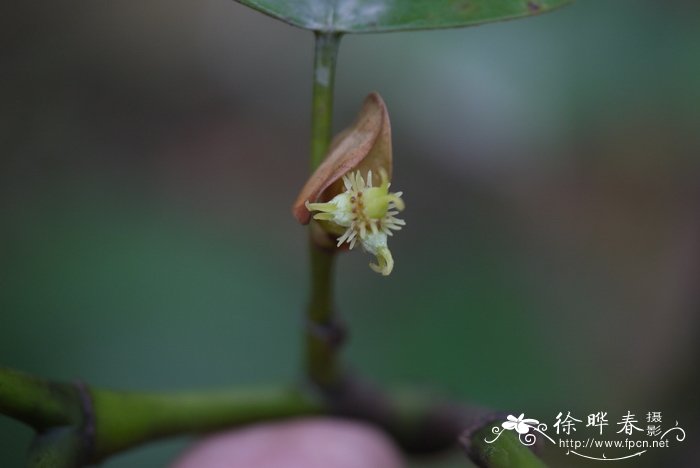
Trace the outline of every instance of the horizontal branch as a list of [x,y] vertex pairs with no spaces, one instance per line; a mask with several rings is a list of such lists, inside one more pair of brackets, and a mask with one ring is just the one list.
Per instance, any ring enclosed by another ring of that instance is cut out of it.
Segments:
[[302,391],[294,387],[264,387],[258,388],[170,393],[152,393],[120,392],[88,387],[82,384],[56,383],[4,368],[0,368],[0,412],[31,426],[38,432],[30,453],[30,466],[75,466],[76,462],[61,464],[58,460],[78,460],[82,463],[95,463],[113,454],[147,442],[171,436],[212,431],[256,422],[316,414],[327,413],[327,409],[321,398],[309,391]]
[[97,460],[139,444],[164,437],[182,434],[214,431],[218,429],[239,426],[249,423],[322,413],[326,410],[317,398],[293,388],[273,387],[239,390],[209,391],[167,394],[151,393],[132,393],[97,390],[91,391],[96,419],[96,444],[93,459]]
[[[456,447],[460,434],[468,433],[471,441],[470,455],[481,467],[498,468],[507,466],[540,468],[544,465],[525,447],[504,437],[504,443],[490,445],[483,443],[483,430],[502,415],[484,409],[456,404],[425,393],[404,390],[386,393],[375,387],[357,380],[346,380],[332,390],[307,387],[275,387],[170,393],[136,393],[90,388],[82,384],[55,383],[29,376],[12,370],[0,368],[0,412],[26,423],[37,429],[37,436],[30,450],[29,466],[33,468],[64,468],[96,463],[114,454],[147,442],[171,436],[207,432],[258,422],[322,414],[370,422],[382,428],[408,453],[435,453]],[[518,460],[520,464],[504,464],[503,460]]]
[[6,368],[0,368],[0,413],[4,414],[21,421],[40,431],[53,427],[67,425],[77,425],[82,423],[82,411],[78,391],[74,385],[52,382]]

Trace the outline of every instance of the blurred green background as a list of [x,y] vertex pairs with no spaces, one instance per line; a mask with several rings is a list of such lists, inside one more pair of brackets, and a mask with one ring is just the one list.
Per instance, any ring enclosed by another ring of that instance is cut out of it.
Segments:
[[[346,36],[341,47],[336,90],[336,129],[350,123],[366,93],[379,90],[390,108],[394,133],[395,187],[405,192],[407,228],[391,242],[397,268],[389,279],[370,272],[367,255],[344,255],[337,266],[338,305],[352,329],[345,356],[354,368],[387,385],[414,385],[553,423],[559,410],[581,416],[604,409],[614,420],[627,411],[665,411],[667,426],[676,418],[689,434],[685,442],[618,466],[700,466],[698,389],[700,278],[700,5],[697,1],[583,0],[552,15],[461,30]],[[296,224],[288,209],[307,174],[312,34],[275,21],[228,0],[149,0],[138,2],[62,0],[50,2],[5,2],[0,11],[0,365],[63,380],[80,378],[95,385],[124,389],[181,389],[287,381],[300,378],[300,329],[307,285],[305,230]],[[188,441],[183,439],[150,445],[108,460],[106,468],[164,466]],[[19,466],[32,433],[23,426],[0,416],[0,466]],[[414,467],[469,467],[458,455],[412,462]],[[597,466],[566,457],[563,449],[545,451],[551,466]]]

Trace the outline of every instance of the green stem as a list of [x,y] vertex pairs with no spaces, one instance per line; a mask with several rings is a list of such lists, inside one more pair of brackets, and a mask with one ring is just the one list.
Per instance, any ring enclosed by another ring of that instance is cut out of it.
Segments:
[[30,452],[30,466],[76,466],[80,464],[69,460],[96,462],[108,456],[145,442],[169,436],[212,431],[254,422],[325,413],[329,410],[314,393],[291,387],[278,387],[171,393],[150,393],[120,392],[42,380],[8,369],[0,368],[0,412],[28,424],[37,430],[37,436]]
[[334,252],[321,249],[311,239],[310,246],[311,280],[311,298],[308,309],[308,329],[306,339],[306,358],[307,374],[311,381],[323,388],[332,388],[342,379],[342,367],[337,357],[338,351],[338,346],[332,335],[336,319],[332,303],[332,272],[334,261]]
[[204,432],[243,425],[249,423],[322,413],[326,409],[318,400],[294,388],[275,387],[240,390],[176,393],[171,394],[118,392],[106,390],[91,390],[96,419],[95,450],[92,460],[100,460],[110,455],[151,440],[180,434]]
[[[324,388],[328,388],[338,384],[342,376],[342,371],[336,357],[338,344],[333,338],[337,323],[333,310],[333,274],[334,252],[317,246],[311,238],[310,246],[311,288],[310,299],[307,313],[308,329],[306,341],[306,360],[307,374],[311,381]],[[313,172],[322,161],[329,147],[332,131],[333,100],[336,60],[341,36],[336,34],[315,33],[315,54],[313,72],[313,85],[310,156],[310,167]]]
[[35,438],[29,450],[27,461],[28,468],[73,468],[81,466],[87,463],[84,441],[79,430],[67,426],[53,429],[44,433],[38,434]]
[[316,169],[324,159],[332,134],[333,96],[337,55],[341,38],[341,34],[331,33],[315,33],[315,52],[313,68],[313,86],[311,132],[311,150],[310,165],[312,171]]
[[487,443],[486,439],[492,440],[495,436],[491,431],[492,424],[475,432],[471,437],[471,444],[470,456],[480,467],[487,468],[546,468],[546,466],[532,451],[528,446],[523,445],[515,434],[510,431],[503,432],[497,440],[491,443]]
[[39,431],[58,426],[79,424],[82,418],[80,398],[74,385],[51,382],[6,368],[0,368],[0,413],[22,421]]
[[322,414],[333,414],[372,422],[384,428],[408,451],[422,451],[427,442],[433,452],[452,446],[463,425],[462,421],[435,417],[435,401],[431,396],[402,392],[389,395],[372,388],[358,388],[349,382],[330,402],[307,388],[279,387],[172,393],[121,392],[42,380],[12,370],[0,368],[0,407],[4,413],[37,428],[37,435],[29,453],[29,465],[34,468],[45,467],[63,468],[98,462],[112,455],[147,442],[171,436],[206,432],[263,421]]

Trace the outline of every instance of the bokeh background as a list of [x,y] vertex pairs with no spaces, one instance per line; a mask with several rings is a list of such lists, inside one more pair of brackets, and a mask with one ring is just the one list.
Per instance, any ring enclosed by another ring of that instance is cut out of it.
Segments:
[[[697,1],[585,0],[551,15],[460,30],[347,36],[341,45],[336,92],[336,129],[351,122],[365,94],[377,89],[388,103],[394,128],[395,186],[405,191],[407,229],[391,241],[397,267],[389,279],[369,271],[367,255],[346,255],[338,261],[338,304],[353,332],[345,356],[355,369],[387,385],[415,385],[553,423],[558,411],[571,411],[583,420],[589,412],[608,410],[612,424],[625,412],[664,411],[666,427],[677,420],[690,434],[685,442],[618,466],[696,466],[700,465],[698,389],[700,281],[700,5]],[[61,0],[49,2],[4,2],[0,16],[0,364],[57,379],[81,379],[99,386],[128,389],[183,389],[287,381],[300,378],[301,316],[307,293],[306,233],[288,210],[307,173],[312,34],[277,22],[228,0],[147,0],[138,2]],[[104,468],[163,466],[189,442],[186,438],[149,445],[109,460]],[[0,416],[0,466],[19,466],[32,433],[13,421]],[[414,467],[462,467],[470,464],[458,455],[412,462]],[[588,466],[556,449],[544,453],[551,466]]]

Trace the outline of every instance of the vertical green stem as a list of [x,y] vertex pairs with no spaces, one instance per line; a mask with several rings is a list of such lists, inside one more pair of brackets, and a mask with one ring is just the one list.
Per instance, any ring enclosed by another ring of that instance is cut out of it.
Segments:
[[341,37],[339,34],[327,33],[315,33],[315,53],[313,71],[313,86],[311,132],[311,152],[310,161],[311,171],[315,170],[322,161],[328,148],[332,133],[333,96],[335,76],[336,60]]
[[[336,345],[331,338],[333,328],[336,324],[332,301],[334,252],[318,247],[312,239],[310,245],[311,293],[307,316],[308,326],[306,345],[306,356],[307,374],[313,382],[327,388],[338,382],[341,372],[336,357]],[[333,97],[336,59],[341,36],[337,34],[315,33],[315,54],[313,72],[313,83],[310,168],[313,172],[323,160],[329,146],[332,132]]]

